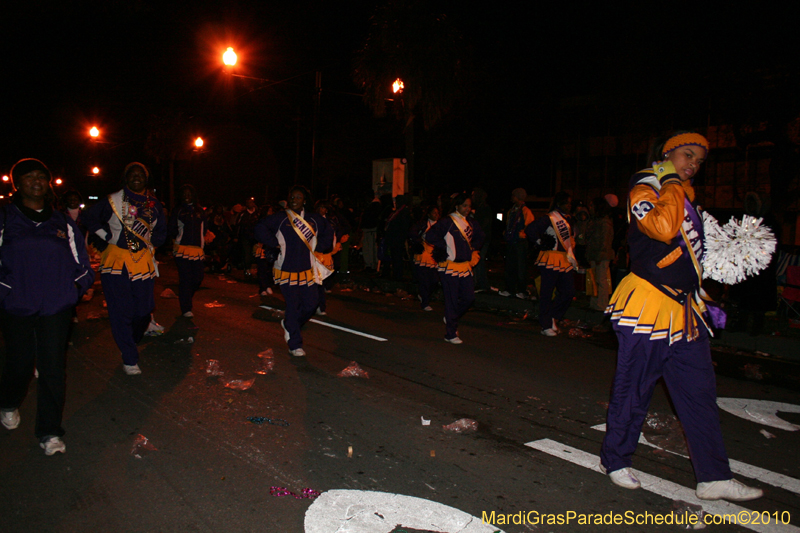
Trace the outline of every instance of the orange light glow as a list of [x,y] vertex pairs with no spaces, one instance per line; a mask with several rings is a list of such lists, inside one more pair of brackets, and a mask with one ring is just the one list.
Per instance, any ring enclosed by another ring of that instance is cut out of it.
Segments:
[[100,132],[98,128],[94,126],[89,130],[90,137],[96,138],[98,137]]
[[2,176],[2,181],[5,182],[9,181],[9,176],[5,175]]
[[57,185],[61,185],[63,182],[64,181],[60,178],[58,178],[55,180],[55,184]]
[[226,52],[224,52],[222,57],[223,59],[223,63],[228,66],[234,66],[237,61],[237,55],[234,51],[232,47],[228,47]]
[[100,170],[99,168],[95,166],[95,167],[92,168],[92,173],[96,175],[99,174]]
[[198,148],[202,148],[204,144],[204,142],[202,138],[198,136],[194,143],[197,149]]
[[392,87],[393,93],[397,94],[402,92],[404,88],[404,84],[402,80],[398,78],[393,82]]

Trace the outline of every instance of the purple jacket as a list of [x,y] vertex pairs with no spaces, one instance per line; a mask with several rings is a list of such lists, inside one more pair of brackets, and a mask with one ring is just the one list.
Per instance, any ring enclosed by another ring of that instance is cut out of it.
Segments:
[[81,233],[76,224],[61,211],[54,211],[49,219],[38,224],[22,213],[16,205],[10,204],[0,209],[0,305],[5,312],[18,316],[51,316],[72,307],[91,286],[94,280],[94,275]]

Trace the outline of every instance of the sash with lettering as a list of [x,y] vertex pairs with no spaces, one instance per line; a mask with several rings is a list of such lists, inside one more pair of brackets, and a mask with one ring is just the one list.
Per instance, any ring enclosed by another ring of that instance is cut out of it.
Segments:
[[290,209],[286,209],[286,213],[294,230],[300,238],[306,245],[310,253],[312,270],[317,284],[322,284],[322,281],[331,275],[333,271],[325,266],[317,257],[311,242],[316,237],[316,233],[313,229],[305,220]]
[[[120,221],[122,226],[122,230],[130,233],[136,240],[132,241],[133,249],[129,248],[130,253],[133,255],[139,251],[137,247],[139,241],[141,241],[149,252],[156,276],[159,276],[158,264],[155,258],[155,250],[150,240],[152,233],[152,228],[148,222],[142,218],[132,216],[129,214],[130,206],[124,199],[124,189],[108,195],[109,203],[114,213]],[[135,263],[140,260],[134,258]],[[144,249],[142,249],[142,255],[144,255]]]
[[562,217],[560,213],[553,211],[548,214],[556,236],[567,254],[568,261],[575,269],[579,268],[578,263],[574,255],[572,241],[570,233],[570,227],[567,221]]
[[[697,210],[691,203],[689,199],[685,196],[685,216],[681,226],[681,233],[683,240],[679,243],[691,260],[698,277],[698,290],[693,296],[696,302],[715,328],[725,328],[726,314],[719,306],[702,288],[703,271],[702,262],[704,254],[704,229],[701,217]],[[690,340],[694,340],[698,333],[694,329],[685,332]],[[689,301],[692,296],[689,296],[685,305],[687,316],[691,311]]]
[[[472,248],[471,242],[473,233],[472,227],[465,217],[453,213],[449,215],[451,219],[471,248]],[[478,252],[473,250],[470,262],[470,266],[474,266],[478,263],[480,258]]]

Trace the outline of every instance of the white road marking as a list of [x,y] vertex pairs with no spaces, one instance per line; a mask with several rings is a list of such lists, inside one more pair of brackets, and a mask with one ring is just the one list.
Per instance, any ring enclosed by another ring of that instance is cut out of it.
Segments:
[[[729,464],[732,472],[798,494],[800,494],[800,480],[732,459],[729,459]],[[688,459],[688,456],[660,447],[646,440],[646,437],[640,433],[638,443],[662,450],[675,455]],[[600,424],[590,428],[602,432],[606,432],[606,424]]]
[[458,509],[425,499],[390,493],[354,490],[331,490],[324,493],[315,500],[306,512],[304,523],[305,533],[389,533],[398,526],[447,533],[504,533],[500,529]]
[[[379,337],[369,334],[355,330],[336,325],[329,323],[320,321],[312,318],[308,321],[318,324],[364,337],[378,341],[386,343],[387,339]],[[265,305],[261,305],[260,307],[268,310],[279,311],[284,311],[279,309],[273,308]]]
[[[723,500],[713,501],[701,500],[697,498],[694,490],[640,471],[632,469],[636,476],[641,481],[642,489],[673,500],[678,500],[701,506],[707,513],[715,515],[737,515],[741,512],[748,513],[747,509]],[[561,444],[549,439],[536,440],[525,444],[530,447],[602,474],[599,457],[575,448]],[[755,531],[769,533],[776,532],[800,532],[800,528],[790,525],[776,525],[774,521],[770,524],[740,524],[741,526]]]
[[738,398],[718,398],[717,403],[720,408],[732,414],[741,418],[779,429],[790,431],[795,431],[800,430],[800,426],[790,423],[778,417],[776,412],[800,413],[800,405],[761,400]]

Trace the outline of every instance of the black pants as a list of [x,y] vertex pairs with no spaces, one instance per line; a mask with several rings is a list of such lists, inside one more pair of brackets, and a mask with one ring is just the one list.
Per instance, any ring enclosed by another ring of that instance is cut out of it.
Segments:
[[47,436],[63,436],[65,432],[61,425],[63,409],[65,401],[65,370],[67,341],[74,308],[71,307],[55,315],[47,316],[16,316],[3,312],[0,319],[6,346],[6,363],[0,383],[0,409],[11,410],[18,408],[24,400],[35,367],[38,371],[37,390],[37,414],[35,428],[35,436],[40,439]]
[[506,282],[506,291],[513,295],[518,293],[527,291],[527,267],[528,243],[525,239],[514,243],[508,243],[506,253],[506,270],[505,274]]

